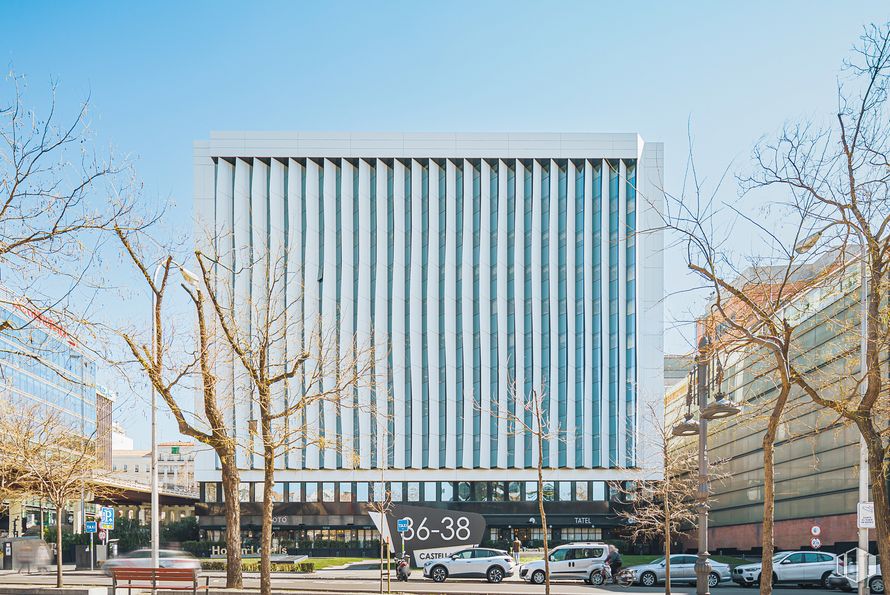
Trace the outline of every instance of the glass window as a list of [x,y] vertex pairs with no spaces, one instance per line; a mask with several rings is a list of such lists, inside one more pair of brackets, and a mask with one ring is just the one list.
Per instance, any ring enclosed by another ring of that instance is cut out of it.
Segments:
[[205,483],[205,502],[218,502],[218,487],[216,483]]
[[567,555],[571,548],[564,548],[562,549],[558,549],[553,551],[550,555],[550,561],[562,561],[566,559]]
[[458,501],[469,501],[471,498],[471,484],[468,482],[458,482]]
[[288,485],[287,502],[301,502],[301,483],[297,482],[293,482]]
[[559,481],[558,484],[558,499],[561,501],[572,501],[572,483],[567,481]]
[[423,487],[424,497],[423,495],[423,500],[429,502],[435,502],[437,498],[437,486],[436,482],[424,482]]
[[[273,502],[284,502],[285,488],[285,483],[281,482],[275,482],[271,490],[271,498]],[[262,491],[263,487],[262,483],[256,485],[258,490]]]
[[491,496],[488,482],[473,482],[474,493],[473,501],[485,502],[490,501]]
[[339,502],[353,502],[352,484],[351,482],[341,482],[339,485]]
[[509,482],[508,487],[509,496],[509,500],[513,502],[517,502],[521,500],[521,489],[520,482]]
[[390,482],[390,497],[392,502],[399,502],[403,501],[403,482]]
[[304,490],[305,502],[318,502],[318,484],[315,482],[309,482],[304,484]]
[[356,485],[356,502],[369,502],[369,484],[366,482],[358,482]]
[[804,553],[794,553],[785,558],[782,563],[785,564],[798,564],[804,561]]
[[239,502],[251,502],[250,494],[251,496],[251,487],[250,483],[244,482],[239,483]]
[[372,485],[372,490],[371,497],[373,501],[377,502],[381,502],[385,499],[386,495],[385,487],[383,482],[374,482]]
[[407,482],[407,500],[410,502],[416,502],[420,501],[420,482]]
[[335,502],[335,482],[323,482],[322,487],[322,502]]
[[452,482],[440,482],[440,501],[444,502],[448,502],[453,501],[453,486]]
[[488,549],[476,548],[473,553],[473,558],[478,559],[485,558],[489,558],[495,556],[495,553]]
[[537,501],[537,482],[531,481],[525,483],[525,501]]
[[588,482],[575,482],[575,499],[578,501],[588,501]]
[[553,501],[555,498],[555,489],[554,482],[548,481],[543,483],[543,500],[548,501]]
[[470,549],[469,550],[465,550],[461,551],[454,555],[455,558],[462,559],[470,559],[473,555],[473,551],[474,550]]
[[504,482],[493,482],[491,488],[491,500],[497,502],[501,502],[506,500],[505,486]]

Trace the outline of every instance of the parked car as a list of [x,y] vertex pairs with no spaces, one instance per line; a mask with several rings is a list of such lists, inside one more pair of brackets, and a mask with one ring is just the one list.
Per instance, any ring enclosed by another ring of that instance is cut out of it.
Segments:
[[[665,582],[666,574],[666,566],[665,557],[663,556],[648,564],[632,566],[628,568],[634,572],[634,582],[646,586],[652,586]],[[671,582],[694,584],[696,579],[695,566],[697,555],[677,554],[670,557]],[[710,560],[711,570],[709,577],[709,586],[714,587],[722,582],[731,580],[730,565]]]
[[[772,557],[773,573],[772,580],[773,584],[818,585],[828,589],[828,579],[837,568],[837,558],[835,554],[825,552],[803,551],[779,552]],[[761,579],[761,563],[735,566],[732,571],[732,580],[743,586],[748,586],[759,583]]]
[[[582,580],[589,584],[595,581],[597,577],[601,576],[600,572],[608,553],[608,546],[603,543],[595,542],[591,543],[575,543],[558,546],[549,553],[549,568],[551,580]],[[544,584],[546,575],[544,560],[536,560],[520,566],[519,574],[522,579],[537,584]]]
[[[884,594],[884,584],[881,572],[880,565],[870,565],[868,577],[866,579],[871,593],[880,594]],[[828,579],[828,587],[832,589],[838,589],[849,592],[854,590],[858,587],[855,582],[846,576],[835,571]],[[851,564],[852,568],[850,574],[855,577],[855,564]]]
[[[152,568],[151,549],[139,549],[105,561],[102,565],[102,570],[106,575],[111,576],[111,570],[115,568]],[[185,568],[201,570],[200,561],[191,554],[183,551],[160,549],[159,554],[159,567],[164,568]]]
[[450,577],[475,578],[484,578],[493,583],[499,583],[505,578],[513,575],[516,565],[515,560],[505,551],[486,548],[469,548],[453,553],[450,557],[426,561],[423,567],[423,576],[439,583],[443,582]]

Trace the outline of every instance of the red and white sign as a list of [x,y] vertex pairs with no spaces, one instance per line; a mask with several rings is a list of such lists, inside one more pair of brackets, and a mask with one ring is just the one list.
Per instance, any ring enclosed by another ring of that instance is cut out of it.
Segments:
[[104,542],[107,536],[107,534],[106,530],[103,529],[98,532],[98,536],[100,540]]
[[821,534],[821,529],[819,526],[815,525],[811,528],[811,532],[812,536],[817,537]]
[[811,546],[815,549],[819,549],[821,546],[821,541],[819,538],[815,537],[811,539]]

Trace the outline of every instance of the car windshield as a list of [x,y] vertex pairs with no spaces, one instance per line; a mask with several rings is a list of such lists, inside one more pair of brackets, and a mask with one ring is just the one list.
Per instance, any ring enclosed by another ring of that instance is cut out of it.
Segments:
[[665,557],[659,557],[651,562],[652,565],[657,565],[665,562]]
[[789,553],[784,552],[783,553],[775,554],[772,558],[773,562],[779,561],[785,558],[788,554]]

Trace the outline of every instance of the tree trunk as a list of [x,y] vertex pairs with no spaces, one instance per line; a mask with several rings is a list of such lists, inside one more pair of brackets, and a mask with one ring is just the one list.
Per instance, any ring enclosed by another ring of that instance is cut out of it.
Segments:
[[268,387],[262,387],[259,392],[261,423],[261,435],[263,443],[263,454],[264,472],[263,481],[264,489],[262,509],[261,538],[260,591],[261,595],[271,595],[272,518],[274,501],[271,496],[274,483],[275,463],[275,457],[270,416],[271,406],[271,395]]
[[[871,428],[866,440],[869,453],[868,467],[870,481],[871,497],[874,504],[876,526],[875,530],[879,556],[879,560],[890,560],[890,507],[890,499],[888,499],[887,482],[884,470],[884,451],[882,437]],[[883,572],[887,565],[881,567],[882,578],[885,576]]]
[[536,407],[539,423],[537,438],[538,447],[537,470],[538,492],[538,499],[539,513],[541,518],[543,541],[543,547],[545,574],[545,595],[550,595],[549,551],[548,546],[548,527],[544,503],[543,480],[543,438],[540,420],[540,410]]
[[62,521],[64,510],[63,506],[57,504],[56,509],[56,588],[63,588],[62,555]]
[[239,589],[243,586],[242,563],[241,551],[242,547],[240,521],[240,496],[239,492],[240,474],[236,464],[234,452],[220,455],[222,484],[224,497],[226,524],[226,589]]
[[[671,546],[670,515],[669,494],[665,493],[664,496],[664,532],[665,572],[665,595],[671,595],[671,571],[670,566]],[[665,482],[667,486],[667,480]]]

